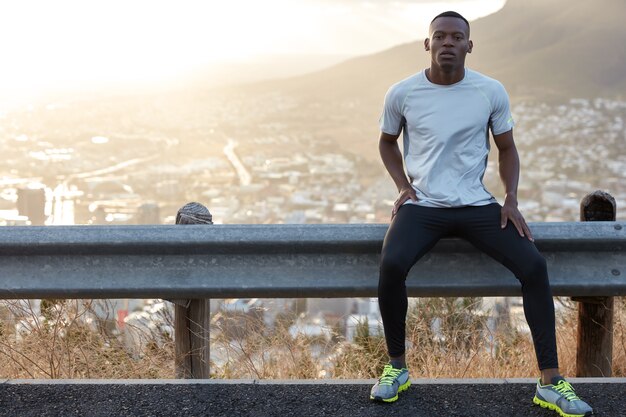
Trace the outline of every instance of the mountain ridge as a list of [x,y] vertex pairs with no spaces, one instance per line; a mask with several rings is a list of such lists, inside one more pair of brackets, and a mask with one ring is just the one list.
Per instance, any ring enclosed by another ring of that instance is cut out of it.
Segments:
[[[468,67],[502,82],[509,94],[513,105],[522,102],[553,105],[565,103],[574,98],[595,98],[626,99],[626,26],[622,25],[622,16],[626,16],[626,3],[615,0],[598,0],[594,2],[583,0],[509,0],[500,11],[471,22],[470,38],[474,41],[474,49],[465,62]],[[390,86],[429,66],[430,58],[423,46],[423,40],[416,40],[375,53],[350,59],[325,69],[300,76],[262,82],[237,87],[233,90],[245,97],[261,97],[265,94],[279,94],[298,104],[292,109],[275,114],[282,120],[307,118],[307,129],[322,138],[332,138],[333,145],[373,161],[378,160],[377,141],[379,134],[378,120],[382,109],[385,94]]]
[[[584,1],[548,0],[510,0],[498,12],[471,22],[471,38],[474,42],[474,51],[467,57],[467,66],[499,80],[505,85],[513,100],[533,99],[546,100],[579,97],[613,96],[626,90],[626,30],[620,19],[626,15],[626,2],[611,0]],[[375,53],[350,59],[323,70],[299,76],[256,83],[241,87],[249,91],[277,91],[294,96],[335,100],[345,100],[351,97],[366,102],[375,98],[380,101],[388,87],[429,65],[429,57],[423,48],[422,39]]]

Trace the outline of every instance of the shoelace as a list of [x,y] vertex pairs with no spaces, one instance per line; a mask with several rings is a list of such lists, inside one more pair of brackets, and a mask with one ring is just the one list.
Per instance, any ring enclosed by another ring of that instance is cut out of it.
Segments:
[[554,386],[556,391],[563,395],[566,399],[566,400],[570,401],[579,400],[579,398],[575,393],[573,388],[570,383],[564,380],[560,380],[557,385]]
[[393,368],[391,365],[387,364],[384,368],[383,373],[379,380],[379,384],[382,385],[392,385],[395,379],[399,376],[402,371],[403,370]]

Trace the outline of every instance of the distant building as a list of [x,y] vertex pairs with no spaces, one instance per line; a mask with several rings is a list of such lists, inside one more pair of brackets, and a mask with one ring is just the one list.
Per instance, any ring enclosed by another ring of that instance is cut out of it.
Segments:
[[45,189],[41,188],[23,188],[18,190],[17,197],[18,195],[17,204],[18,211],[20,216],[26,216],[29,218],[31,225],[44,225],[46,220],[45,209],[46,200]]
[[138,209],[136,216],[136,224],[161,224],[160,214],[160,210],[158,205],[154,203],[146,203],[141,205]]

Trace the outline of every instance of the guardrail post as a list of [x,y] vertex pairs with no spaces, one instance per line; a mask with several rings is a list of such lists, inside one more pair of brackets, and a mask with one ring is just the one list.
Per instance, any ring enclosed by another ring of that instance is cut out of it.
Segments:
[[181,300],[176,300],[175,311],[175,358],[176,378],[195,379],[208,379],[210,376],[210,334],[209,330],[210,318],[210,300],[206,299],[187,300],[187,305],[182,305]]
[[[210,299],[191,299],[189,300],[171,300],[175,305],[174,323],[175,331],[175,368],[176,378],[195,379],[208,379],[210,375]],[[201,204],[193,202],[185,205],[178,212],[176,218],[176,224],[212,224],[212,216],[207,208]]]
[[[613,297],[573,297],[573,301],[578,301],[578,333],[577,342],[576,377],[612,377],[613,316],[614,301]],[[582,199],[580,209],[580,221],[616,221],[616,205],[615,200],[610,194],[600,191],[595,191]]]

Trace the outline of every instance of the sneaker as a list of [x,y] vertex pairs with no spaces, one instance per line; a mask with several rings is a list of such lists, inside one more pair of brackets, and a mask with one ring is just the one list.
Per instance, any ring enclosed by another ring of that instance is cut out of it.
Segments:
[[393,368],[391,364],[387,364],[384,368],[382,375],[376,384],[372,387],[370,395],[371,400],[386,402],[395,402],[398,398],[398,393],[406,390],[410,387],[409,373],[407,368],[398,369]]
[[556,411],[560,416],[567,417],[581,417],[594,415],[591,407],[577,396],[571,384],[561,377],[557,377],[552,380],[552,384],[545,385],[541,385],[541,379],[537,382],[536,393],[533,399],[533,403],[545,408]]

